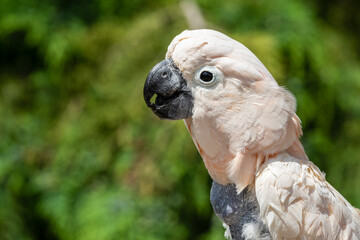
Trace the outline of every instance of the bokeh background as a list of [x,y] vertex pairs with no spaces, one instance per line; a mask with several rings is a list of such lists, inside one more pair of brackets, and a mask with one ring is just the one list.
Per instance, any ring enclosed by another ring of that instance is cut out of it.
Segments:
[[302,120],[304,135],[302,141],[311,160],[327,173],[327,179],[354,205],[360,208],[360,14],[360,2],[353,0],[271,0],[243,0],[239,1],[201,0],[190,2],[171,0],[90,0],[0,0],[0,239],[53,239],[57,240],[158,239],[223,239],[223,229],[219,220],[214,216],[209,200],[211,181],[182,121],[160,121],[144,104],[142,94],[143,82],[153,65],[163,59],[168,45],[173,37],[185,29],[203,27],[219,30],[248,46],[268,68],[280,84],[291,90],[298,100],[298,114]]

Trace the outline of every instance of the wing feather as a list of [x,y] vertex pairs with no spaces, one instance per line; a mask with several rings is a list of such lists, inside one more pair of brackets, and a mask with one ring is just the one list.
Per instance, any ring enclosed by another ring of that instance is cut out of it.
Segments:
[[287,153],[283,153],[269,160],[261,166],[256,175],[255,184],[256,196],[259,203],[261,216],[264,222],[269,228],[270,233],[274,239],[360,239],[360,216],[354,208],[327,182],[319,169],[311,162],[307,160],[297,159],[291,156]]

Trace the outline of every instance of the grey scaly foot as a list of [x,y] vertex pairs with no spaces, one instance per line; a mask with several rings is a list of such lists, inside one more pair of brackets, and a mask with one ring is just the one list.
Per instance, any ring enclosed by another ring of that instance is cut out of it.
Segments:
[[255,196],[255,191],[245,188],[241,193],[237,194],[235,184],[221,185],[215,182],[213,182],[210,195],[210,201],[216,214],[228,227],[232,240],[249,240],[258,239],[265,240],[272,239],[267,228],[263,223],[260,216],[259,206]]

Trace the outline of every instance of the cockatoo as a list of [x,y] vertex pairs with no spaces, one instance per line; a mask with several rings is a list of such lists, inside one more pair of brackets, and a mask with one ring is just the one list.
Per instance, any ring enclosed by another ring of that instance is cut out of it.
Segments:
[[153,112],[162,119],[178,120],[183,119],[211,177],[221,188],[233,183],[236,187],[235,195],[244,195],[246,201],[255,202],[258,207],[258,224],[242,230],[242,238],[247,239],[259,238],[259,228],[265,228],[269,234],[261,237],[266,239],[360,239],[360,213],[336,190],[326,181],[323,173],[308,158],[299,139],[302,134],[300,120],[296,114],[296,101],[292,94],[284,88],[279,86],[268,70],[250,50],[240,43],[217,31],[204,29],[200,30],[187,30],[175,37],[168,47],[165,60],[161,61],[150,72],[144,85],[144,100]]

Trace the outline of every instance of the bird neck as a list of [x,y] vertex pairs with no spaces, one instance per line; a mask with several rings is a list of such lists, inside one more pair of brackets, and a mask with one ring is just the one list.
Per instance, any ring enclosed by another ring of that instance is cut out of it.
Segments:
[[288,147],[285,151],[290,155],[298,159],[309,160],[307,155],[299,139],[297,138],[290,147]]

